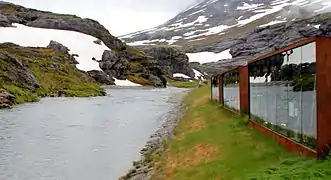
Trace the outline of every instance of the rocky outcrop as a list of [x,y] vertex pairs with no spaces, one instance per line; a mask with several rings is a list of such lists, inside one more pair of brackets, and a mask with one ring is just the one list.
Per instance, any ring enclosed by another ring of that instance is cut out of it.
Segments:
[[137,49],[128,46],[126,50],[118,52],[108,50],[104,51],[103,55],[101,60],[95,60],[99,62],[99,67],[108,75],[117,79],[123,80],[128,79],[138,84],[159,87],[166,87],[166,84],[161,67],[158,66],[153,58],[146,55],[141,51]]
[[103,85],[115,85],[115,80],[110,77],[110,76],[105,73],[106,72],[95,70],[90,71],[86,72],[97,82]]
[[13,105],[15,104],[15,96],[9,93],[5,90],[4,89],[0,89],[0,109],[3,108],[9,108]]
[[52,96],[65,96],[76,97],[99,96],[105,95],[104,89],[102,88],[85,72],[78,70],[73,63],[74,57],[67,52],[57,52],[49,48],[34,47],[23,47],[10,43],[0,44],[0,89],[4,89],[0,91],[0,108],[8,107],[15,103],[32,102],[39,100],[39,97]]
[[186,54],[179,47],[169,46],[135,46],[140,49],[149,56],[153,57],[156,61],[156,64],[161,67],[164,73],[170,77],[172,77],[174,73],[181,73],[193,78],[194,78],[194,73],[192,69],[190,68],[189,64],[189,60]]
[[63,45],[62,44],[55,41],[51,40],[48,46],[47,47],[47,48],[52,49],[58,52],[66,53],[66,52],[70,51],[69,48]]
[[89,19],[84,19],[73,15],[69,15],[59,14],[32,9],[17,5],[0,1],[0,25],[5,26],[9,26],[13,23],[17,23],[32,27],[52,29],[67,30],[74,31],[82,33],[93,36],[101,40],[107,46],[111,49],[118,50],[123,50],[126,48],[125,44],[115,37],[110,34],[106,28],[96,21]]
[[[2,70],[6,72],[6,76],[0,74],[0,81],[1,83],[1,79],[4,83],[10,83],[15,79],[19,79],[20,81],[20,86],[25,89],[27,89],[32,92],[35,92],[40,86],[40,85],[37,79],[30,69],[18,58],[11,53],[2,51],[0,51],[0,65],[1,63],[0,68],[0,72]],[[10,46],[10,44],[0,44],[0,48]],[[17,46],[15,45],[13,46],[14,50],[15,50]]]

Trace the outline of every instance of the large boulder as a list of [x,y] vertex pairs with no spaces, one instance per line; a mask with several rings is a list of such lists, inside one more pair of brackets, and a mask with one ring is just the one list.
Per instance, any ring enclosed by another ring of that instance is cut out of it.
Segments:
[[103,60],[99,61],[99,67],[103,70],[108,70],[110,69],[120,60],[116,53],[110,50],[106,50],[103,52],[102,59]]
[[86,72],[97,82],[101,84],[108,85],[115,85],[115,80],[105,73],[105,72],[97,70],[94,70]]
[[172,46],[136,46],[149,56],[153,57],[156,61],[156,64],[162,68],[164,74],[166,74],[171,77],[175,73],[181,73],[193,78],[194,78],[194,73],[192,69],[189,65],[189,59],[187,55],[180,48]]
[[70,52],[69,48],[63,45],[62,44],[55,41],[51,40],[48,46],[46,47],[52,49],[58,52],[67,53],[69,50]]
[[11,106],[15,104],[15,98],[17,98],[13,95],[9,93],[5,90],[4,89],[0,89],[0,109],[3,108],[10,108]]

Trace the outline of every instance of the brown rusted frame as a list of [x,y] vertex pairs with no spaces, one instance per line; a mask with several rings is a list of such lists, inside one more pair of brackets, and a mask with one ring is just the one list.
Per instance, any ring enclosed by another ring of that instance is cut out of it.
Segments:
[[330,108],[331,96],[331,75],[330,77],[331,69],[331,38],[323,37],[316,37],[316,97],[316,112],[317,118],[316,116],[317,124],[316,123],[317,131],[317,153],[319,157],[324,157],[330,154],[331,137],[331,112]]
[[317,156],[317,152],[309,148],[290,139],[284,136],[265,127],[255,122],[250,120],[248,124],[252,127],[253,127],[262,133],[270,137],[275,140],[282,146],[289,150],[289,151],[298,153],[301,155],[305,155],[310,156],[316,158]]

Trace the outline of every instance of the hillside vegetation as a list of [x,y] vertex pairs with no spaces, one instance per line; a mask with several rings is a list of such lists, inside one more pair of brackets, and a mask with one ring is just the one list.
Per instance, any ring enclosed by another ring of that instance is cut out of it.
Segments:
[[187,107],[186,114],[177,127],[175,137],[165,145],[165,151],[153,158],[156,168],[156,172],[153,179],[191,180],[212,179],[223,179],[227,180],[236,179],[296,179],[331,179],[330,160],[316,160],[306,157],[302,157],[291,153],[279,146],[276,142],[247,126],[247,118],[234,115],[223,109],[216,103],[210,101],[210,89],[208,86],[191,91],[184,101]]
[[45,48],[23,47],[14,44],[6,43],[4,44],[0,44],[0,88],[5,90],[12,95],[16,96],[15,103],[31,102],[38,101],[39,97],[50,96],[61,96],[84,97],[105,95],[104,90],[99,86],[84,72],[77,69],[75,65],[77,63],[73,57],[70,54],[57,52],[51,49]]

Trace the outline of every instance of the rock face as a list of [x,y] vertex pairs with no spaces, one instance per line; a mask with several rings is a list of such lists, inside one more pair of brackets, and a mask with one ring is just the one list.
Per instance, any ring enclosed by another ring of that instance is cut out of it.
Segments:
[[5,90],[4,89],[0,89],[0,109],[3,108],[10,108],[15,102],[15,96],[9,93]]
[[117,79],[124,80],[128,79],[134,82],[142,85],[146,85],[158,87],[166,87],[166,84],[161,67],[157,66],[157,64],[153,58],[148,56],[140,50],[127,46],[127,49],[124,51],[116,52],[107,50],[103,52],[102,60],[98,60],[100,68],[108,75]]
[[[8,76],[5,76],[0,75],[0,83],[2,79],[5,83],[7,82],[9,83],[14,80],[8,77],[9,76],[14,78],[15,79],[20,79],[20,86],[25,89],[27,89],[32,92],[33,92],[37,91],[35,90],[40,87],[39,83],[37,79],[30,69],[26,67],[27,66],[23,64],[21,60],[9,53],[0,51],[0,59],[0,63],[4,63],[9,64],[11,65],[6,67],[3,64],[3,68],[5,68],[6,73]],[[8,46],[8,44],[3,44],[2,46]],[[0,44],[0,48],[1,50],[1,45]],[[17,45],[13,46],[16,47],[16,46]]]
[[66,52],[70,51],[69,48],[63,45],[62,44],[55,41],[51,40],[48,46],[46,47],[52,49],[58,52],[66,53]]
[[172,46],[136,46],[149,56],[151,56],[156,60],[156,64],[161,67],[164,73],[170,77],[175,73],[181,73],[193,78],[194,78],[194,73],[192,69],[190,68],[189,64],[189,60],[187,56],[180,48]]
[[112,79],[109,75],[108,76],[105,72],[96,70],[94,70],[86,72],[97,82],[104,85],[115,85],[115,83],[114,79]]

